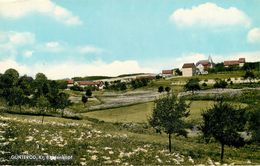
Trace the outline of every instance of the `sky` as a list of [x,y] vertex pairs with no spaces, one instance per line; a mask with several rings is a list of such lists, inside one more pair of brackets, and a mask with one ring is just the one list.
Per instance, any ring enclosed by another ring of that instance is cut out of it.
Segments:
[[243,56],[249,62],[260,61],[260,0],[251,0],[249,4],[248,0],[218,0],[214,1],[192,0],[76,0],[0,0],[0,74],[9,68],[15,68],[21,75],[26,74],[32,76],[39,72],[45,73],[49,79],[60,79],[81,76],[99,75],[116,76],[120,74],[135,73],[158,73],[163,69],[181,68],[184,63],[195,63],[200,60],[207,59],[210,54],[214,62],[221,62],[225,60],[235,60]]

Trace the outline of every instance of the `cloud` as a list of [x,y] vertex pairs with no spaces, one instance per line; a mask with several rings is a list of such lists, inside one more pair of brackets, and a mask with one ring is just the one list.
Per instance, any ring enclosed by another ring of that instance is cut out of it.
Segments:
[[27,72],[27,75],[30,71],[28,67],[24,65],[19,64],[15,61],[11,59],[5,59],[7,60],[0,61],[0,67],[1,65],[0,72],[0,73],[4,73],[5,71],[6,70],[10,68],[13,68],[17,70],[18,72],[19,70],[20,75],[26,74]]
[[255,28],[251,29],[248,33],[247,37],[247,41],[250,43],[260,43],[260,28]]
[[13,68],[17,70],[18,70],[21,75],[25,74],[32,75],[32,76],[39,72],[41,72],[45,74],[48,78],[53,79],[59,79],[78,76],[97,75],[117,76],[117,75],[129,73],[149,72],[153,72],[153,70],[149,68],[145,68],[141,67],[140,66],[137,61],[130,60],[124,61],[115,61],[110,63],[106,63],[101,61],[96,61],[92,63],[87,64],[78,62],[68,62],[48,64],[42,64],[26,65],[22,65],[18,63],[14,60],[9,59],[9,60],[0,61],[0,65],[1,67],[0,72],[3,73],[6,69]]
[[5,32],[0,32],[0,44],[17,45],[22,45],[33,44],[35,41],[35,35],[33,33],[29,32],[20,32],[12,31],[9,31]]
[[250,27],[250,21],[247,15],[242,11],[234,7],[227,8],[227,9],[220,7],[213,3],[207,3],[201,4],[197,6],[193,6],[193,7],[189,9],[181,8],[174,11],[170,17],[170,21],[181,27],[192,27],[196,26],[201,27],[220,27],[231,26],[235,26],[239,25],[248,27],[249,25]]
[[47,15],[48,16],[56,19],[56,20],[61,22],[67,25],[79,25],[83,24],[79,17],[75,16],[68,10],[54,3],[50,0],[25,0],[21,1],[13,0],[1,0],[0,3],[0,17],[14,19],[18,19],[26,16],[33,13],[39,13],[43,15]]
[[65,48],[65,46],[59,42],[55,41],[51,41],[46,43],[42,46],[39,47],[42,49],[39,49],[45,51],[50,52],[57,52],[55,53],[63,51]]
[[88,46],[83,46],[78,48],[79,52],[82,54],[89,54],[93,53],[94,54],[98,54],[103,52],[103,50],[94,46],[92,46],[86,45]]
[[23,52],[23,56],[27,58],[29,58],[33,55],[33,51],[31,50],[27,50]]

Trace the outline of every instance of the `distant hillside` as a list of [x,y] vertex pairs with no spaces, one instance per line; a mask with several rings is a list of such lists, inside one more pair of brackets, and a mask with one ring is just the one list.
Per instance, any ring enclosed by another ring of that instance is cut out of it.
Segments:
[[147,74],[145,73],[135,73],[131,74],[123,74],[116,77],[124,77],[133,76]]
[[114,77],[104,76],[88,76],[84,77],[73,77],[72,79],[76,81],[81,81],[88,80],[95,81],[93,80],[107,79],[113,78]]

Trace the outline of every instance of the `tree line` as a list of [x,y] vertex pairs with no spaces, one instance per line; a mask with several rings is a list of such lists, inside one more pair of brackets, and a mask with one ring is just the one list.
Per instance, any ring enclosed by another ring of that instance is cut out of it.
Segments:
[[8,108],[8,109],[12,109],[18,107],[21,114],[22,112],[22,107],[27,106],[36,108],[40,111],[38,113],[43,116],[42,121],[43,122],[45,113],[46,114],[47,110],[51,109],[54,111],[60,110],[62,118],[64,115],[64,109],[70,105],[71,103],[69,99],[69,95],[59,90],[65,88],[64,81],[58,81],[50,80],[42,73],[36,73],[35,79],[31,77],[26,75],[20,76],[18,72],[14,69],[9,69],[4,72],[5,73],[0,75],[0,97],[4,99]]

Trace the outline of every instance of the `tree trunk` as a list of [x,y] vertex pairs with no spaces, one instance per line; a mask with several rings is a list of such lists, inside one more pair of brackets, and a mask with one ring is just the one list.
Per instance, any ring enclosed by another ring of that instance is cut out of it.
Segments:
[[42,125],[43,123],[44,117],[44,113],[42,116]]
[[169,152],[171,152],[171,134],[169,134]]
[[64,114],[64,110],[62,108],[62,118]]
[[21,109],[21,105],[19,105],[19,108],[21,114],[22,107]]
[[225,144],[221,143],[221,162],[223,162],[224,154],[224,145]]

